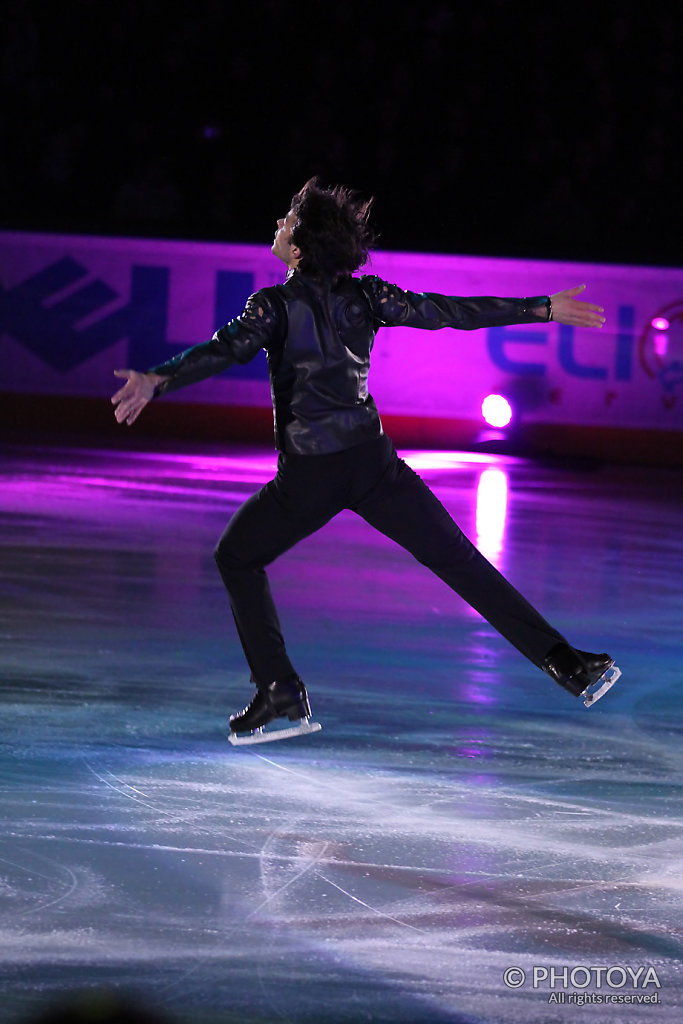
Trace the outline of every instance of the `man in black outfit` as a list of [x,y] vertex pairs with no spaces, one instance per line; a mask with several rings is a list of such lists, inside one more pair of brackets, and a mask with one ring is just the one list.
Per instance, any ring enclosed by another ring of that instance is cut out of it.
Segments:
[[307,693],[288,656],[264,567],[300,540],[319,529],[342,509],[352,509],[434,572],[496,628],[518,650],[586,705],[595,701],[620,675],[610,655],[581,652],[571,646],[470,543],[423,481],[395,454],[366,385],[375,332],[382,326],[465,329],[553,320],[581,327],[602,327],[603,308],[576,299],[583,286],[532,299],[482,297],[464,298],[405,291],[375,276],[351,277],[366,261],[374,238],[368,220],[370,205],[342,187],[323,189],[314,178],[294,197],[288,215],[279,221],[271,252],[288,266],[286,282],[252,294],[242,314],[215,333],[214,337],[143,373],[132,370],[115,371],[127,383],[112,397],[117,421],[132,424],[152,397],[209,377],[266,349],[273,398],[278,465],[276,477],[241,506],[229,523],[214,553],[229,596],[238,634],[257,689],[251,704],[229,720],[232,734],[249,735],[280,717],[307,721],[310,711]]

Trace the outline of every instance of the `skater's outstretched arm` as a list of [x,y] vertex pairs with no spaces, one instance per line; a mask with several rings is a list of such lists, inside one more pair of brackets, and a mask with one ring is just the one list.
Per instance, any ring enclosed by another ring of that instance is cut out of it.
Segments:
[[110,399],[116,408],[115,415],[118,422],[132,424],[151,399],[162,393],[196,383],[226,370],[236,363],[245,363],[254,358],[263,347],[267,349],[283,335],[285,319],[278,315],[278,307],[272,294],[276,289],[262,289],[250,297],[242,314],[217,331],[211,340],[195,345],[144,373],[129,369],[115,371],[116,376],[126,379],[126,384]]
[[402,289],[375,276],[366,275],[360,280],[374,317],[376,329],[382,326],[406,326],[432,330],[448,327],[463,330],[527,323],[542,323],[552,319],[564,324],[589,328],[601,328],[605,320],[602,307],[580,300],[575,297],[586,288],[583,284],[554,294],[528,298],[506,298],[491,296],[460,297],[428,292],[418,293]]
[[115,376],[126,380],[126,384],[112,396],[111,401],[115,408],[115,417],[118,422],[130,425],[136,420],[140,413],[154,396],[157,388],[161,388],[168,378],[153,372],[143,373],[130,369],[122,369],[114,371]]

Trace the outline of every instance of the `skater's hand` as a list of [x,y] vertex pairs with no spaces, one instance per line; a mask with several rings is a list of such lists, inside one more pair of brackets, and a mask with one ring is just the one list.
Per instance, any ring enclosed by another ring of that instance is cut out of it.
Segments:
[[601,328],[605,322],[604,311],[602,307],[579,300],[574,297],[585,289],[586,285],[580,285],[554,294],[550,297],[552,305],[552,320],[567,325],[590,328]]
[[114,370],[115,376],[126,380],[126,384],[112,396],[111,401],[115,408],[115,417],[118,423],[126,422],[129,426],[136,420],[140,413],[153,397],[155,387],[168,378],[152,373],[142,373],[130,369]]

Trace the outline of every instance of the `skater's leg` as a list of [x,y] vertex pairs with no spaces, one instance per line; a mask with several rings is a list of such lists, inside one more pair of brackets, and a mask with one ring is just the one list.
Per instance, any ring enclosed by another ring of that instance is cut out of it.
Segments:
[[262,685],[294,674],[294,669],[287,655],[279,620],[264,567],[299,538],[283,540],[281,548],[277,548],[274,533],[282,523],[277,514],[277,505],[271,498],[268,485],[244,503],[234,515],[216,547],[214,555],[221,577],[229,595],[232,612],[240,641],[254,682]]
[[231,519],[215,550],[215,559],[228,593],[239,637],[255,683],[260,687],[266,687],[275,680],[284,680],[296,675],[287,653],[276,608],[273,600],[265,567],[302,539],[322,527],[342,506],[334,474],[325,472],[327,458],[281,457],[276,478],[245,502]]
[[396,455],[374,488],[357,502],[354,508],[368,523],[398,543],[437,575],[493,625],[495,629],[538,667],[542,667],[550,651],[566,641],[536,610],[481,554],[464,535],[443,506],[419,477]]
[[328,519],[305,520],[287,513],[279,501],[272,481],[246,502],[233,517],[218,543],[214,554],[220,573],[229,595],[233,615],[241,643],[255,683],[259,686],[294,675],[295,671],[287,654],[279,620],[265,568],[280,555],[323,525]]

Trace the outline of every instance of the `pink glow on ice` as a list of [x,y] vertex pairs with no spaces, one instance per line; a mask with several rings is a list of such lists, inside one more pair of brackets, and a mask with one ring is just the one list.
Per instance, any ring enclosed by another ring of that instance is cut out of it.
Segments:
[[495,454],[471,452],[445,451],[402,450],[398,453],[410,467],[416,471],[452,469],[462,468],[472,464],[497,465],[505,461],[505,457]]
[[467,685],[462,688],[462,696],[469,702],[488,706],[497,704],[498,702],[495,696],[491,693],[486,691],[475,685]]
[[204,479],[209,478],[248,482],[272,477],[276,471],[277,455],[274,451],[263,454],[257,453],[211,456],[200,455],[158,454],[143,456],[153,461],[167,461],[173,465],[173,473],[176,478],[179,474],[188,479],[195,478]]
[[498,428],[506,427],[510,422],[512,418],[512,409],[509,402],[504,396],[497,394],[489,394],[482,403],[481,411],[485,420],[491,427]]
[[653,345],[656,356],[662,359],[666,357],[668,349],[668,335],[664,333],[659,333],[654,336],[654,343]]
[[670,325],[669,321],[664,317],[659,316],[652,319],[651,324],[654,329],[658,331],[665,331],[669,329]]
[[477,489],[476,516],[477,546],[484,556],[494,563],[503,551],[507,513],[508,491],[508,475],[500,468],[487,468],[481,473]]

